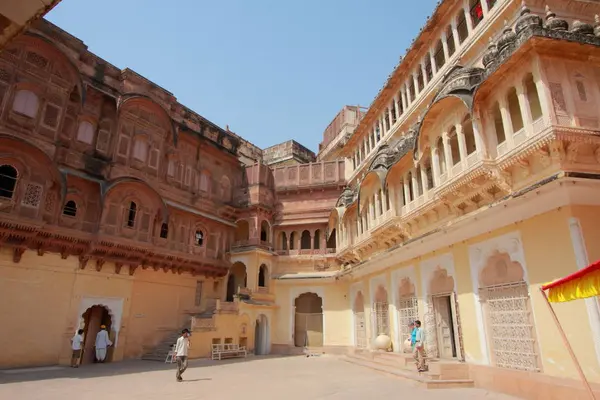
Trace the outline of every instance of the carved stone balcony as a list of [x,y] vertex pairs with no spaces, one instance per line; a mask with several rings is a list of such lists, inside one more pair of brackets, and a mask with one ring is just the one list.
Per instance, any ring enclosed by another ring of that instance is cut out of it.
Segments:
[[252,239],[244,240],[239,240],[234,242],[231,247],[231,252],[238,252],[252,249],[256,248],[271,252],[273,251],[273,247],[271,243],[267,241],[263,241],[257,238]]
[[336,254],[336,249],[332,248],[328,248],[324,249],[311,249],[289,250],[276,250],[276,253],[281,256],[306,256],[319,255],[323,256]]
[[274,170],[275,183],[277,191],[283,191],[291,189],[330,186],[342,186],[346,184],[345,175],[345,160],[336,160],[330,161],[296,165],[276,168]]

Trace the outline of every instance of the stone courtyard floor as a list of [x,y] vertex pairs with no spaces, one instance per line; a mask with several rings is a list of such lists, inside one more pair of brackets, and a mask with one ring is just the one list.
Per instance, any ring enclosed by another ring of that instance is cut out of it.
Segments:
[[227,400],[252,399],[276,400],[315,399],[384,399],[411,398],[422,400],[473,400],[477,399],[498,400],[512,400],[516,398],[476,389],[458,389],[428,390],[414,386],[412,382],[389,376],[327,356],[317,357],[272,357],[249,357],[244,360],[233,360],[217,362],[205,360],[192,360],[184,376],[185,381],[179,384],[175,380],[175,364],[170,365],[151,361],[132,361],[110,364],[84,366],[78,369],[54,367],[25,370],[0,371],[0,399],[30,400],[35,399],[51,400],[58,399],[96,400],[131,399],[160,400],[171,399],[183,400],[192,399]]

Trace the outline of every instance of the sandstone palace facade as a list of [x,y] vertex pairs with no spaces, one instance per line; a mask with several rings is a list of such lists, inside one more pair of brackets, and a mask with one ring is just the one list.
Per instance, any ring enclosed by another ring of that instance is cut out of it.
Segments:
[[[262,150],[179,103],[173,94],[128,69],[121,70],[90,52],[83,42],[41,19],[0,51],[0,317],[0,368],[61,364],[69,362],[69,338],[81,327],[90,338],[105,323],[115,344],[108,355],[111,361],[140,358],[161,359],[184,326],[194,331],[193,357],[209,357],[212,343],[236,343],[256,354],[294,354],[306,347],[344,356],[350,362],[398,373],[432,387],[480,386],[530,399],[578,398],[584,392],[539,291],[540,285],[571,273],[600,258],[600,20],[599,2],[578,0],[442,0],[368,109],[346,105],[327,128],[317,155],[293,140]],[[600,389],[600,306],[597,298],[555,307],[588,379]],[[409,358],[402,354],[410,320],[424,321],[431,372],[419,375],[405,367]],[[374,339],[383,334],[391,338],[391,353],[373,352]],[[85,341],[84,363],[93,362],[93,340]]]

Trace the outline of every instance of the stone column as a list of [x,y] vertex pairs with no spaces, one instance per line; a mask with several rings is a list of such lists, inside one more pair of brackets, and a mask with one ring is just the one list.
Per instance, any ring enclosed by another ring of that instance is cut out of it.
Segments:
[[468,30],[468,36],[470,36],[471,35],[474,28],[473,26],[473,22],[472,17],[470,11],[469,4],[468,0],[465,0],[464,3],[463,10],[464,8],[465,17]]
[[488,14],[489,13],[488,2],[487,0],[481,0],[480,5],[481,3],[483,17],[485,18]]
[[462,128],[462,126],[460,123],[455,125],[456,130],[458,139],[459,146],[459,150],[461,161],[461,163],[466,161],[467,156],[466,143],[464,135]]
[[432,69],[432,76],[435,76],[437,73],[437,67],[435,59],[435,47],[431,48],[430,47],[429,53],[430,61]]
[[423,78],[423,91],[427,85],[428,85],[429,81],[426,70],[425,64],[425,60],[422,60],[420,63],[421,71]]
[[441,184],[440,177],[441,173],[440,164],[439,152],[444,149],[438,149],[437,146],[437,141],[431,148],[431,154],[432,166],[433,174],[434,186],[438,186]]
[[399,100],[398,95],[394,97],[393,104],[396,116],[396,120],[398,120],[400,119],[399,104]]
[[380,134],[380,138],[383,138],[385,134],[384,127],[382,123],[380,118],[378,119],[378,123]]
[[523,83],[519,81],[519,83],[516,87],[518,99],[523,121],[524,128],[527,135],[531,134],[532,130],[532,123],[533,123],[528,100],[527,94],[524,87]]
[[412,74],[414,87],[414,97],[413,102],[415,102],[417,98],[419,93],[418,82],[418,75],[416,72]]
[[511,148],[514,142],[513,137],[514,134],[512,125],[512,121],[508,107],[506,98],[502,97],[499,102],[503,125],[504,127],[506,140]]
[[450,57],[448,45],[447,40],[447,36],[446,31],[445,29],[442,33],[442,43],[445,61],[446,64],[448,62]]
[[451,172],[453,164],[452,153],[449,143],[449,139],[448,132],[444,132],[442,135],[443,151],[444,157],[445,155],[446,165],[446,172],[448,176],[451,176]]
[[472,122],[474,134],[475,139],[476,151],[478,155],[478,159],[484,158],[488,153],[482,133],[483,129],[482,121],[479,112],[478,112],[472,116]]
[[411,171],[412,182],[413,196],[415,199],[419,197],[419,193],[418,186],[416,168],[412,168]]
[[411,201],[410,196],[410,189],[409,185],[413,184],[411,183],[413,182],[408,182],[408,173],[405,173],[403,181],[404,191],[404,205],[408,205],[410,202]]
[[406,111],[408,107],[407,88],[407,87],[405,84],[401,89],[401,98],[404,112],[406,112]]
[[393,123],[392,112],[392,108],[396,107],[395,106],[395,102],[393,99],[392,102],[388,108],[388,120],[390,129],[389,129],[390,131],[392,127],[394,122]]
[[453,18],[451,22],[451,27],[453,34],[453,38],[455,46],[455,52],[457,52],[460,47],[460,43],[458,33],[456,22],[456,18]]
[[419,170],[421,174],[420,178],[422,183],[423,193],[424,195],[428,190],[428,179],[425,167],[425,165],[421,164]]
[[379,200],[380,198],[379,191],[376,191],[373,198],[374,217],[376,218],[381,215],[382,211],[379,206]]

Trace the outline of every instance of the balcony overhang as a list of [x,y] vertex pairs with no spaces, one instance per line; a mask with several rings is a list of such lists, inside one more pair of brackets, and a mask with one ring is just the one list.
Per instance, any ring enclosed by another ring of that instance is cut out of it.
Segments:
[[61,1],[59,0],[5,0],[0,3],[0,50],[4,48],[9,41],[22,32],[35,20],[42,17],[56,5]]

